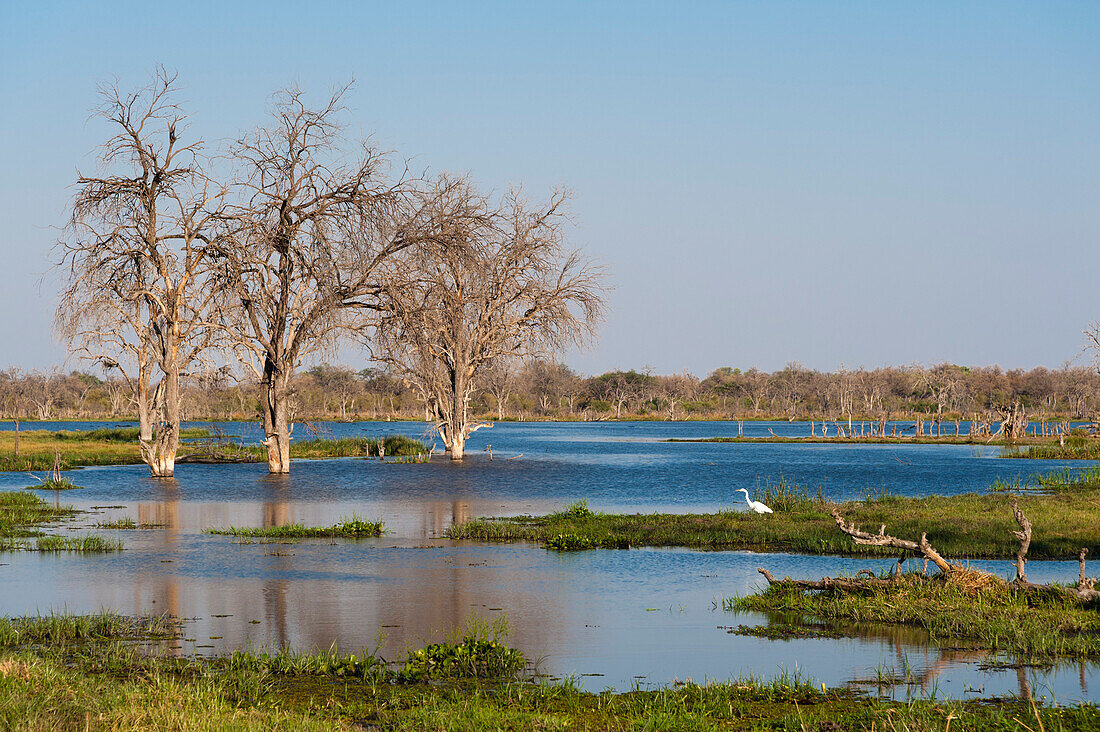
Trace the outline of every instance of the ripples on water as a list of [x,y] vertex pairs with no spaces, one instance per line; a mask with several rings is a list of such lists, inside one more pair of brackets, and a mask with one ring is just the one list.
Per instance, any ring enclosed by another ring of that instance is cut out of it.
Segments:
[[[728,634],[723,626],[766,622],[757,614],[736,615],[713,609],[715,599],[756,589],[758,565],[794,577],[812,578],[886,564],[880,560],[657,549],[555,553],[529,545],[453,544],[438,538],[451,522],[472,516],[546,512],[583,497],[596,509],[619,511],[712,511],[739,503],[737,489],[780,478],[810,487],[824,485],[830,499],[856,498],[869,488],[916,496],[985,490],[993,481],[1084,464],[1077,462],[1002,460],[998,448],[926,445],[907,446],[667,443],[664,438],[736,435],[730,423],[504,423],[471,437],[469,458],[458,466],[443,458],[429,465],[397,465],[354,459],[295,462],[290,476],[268,477],[265,465],[180,465],[173,480],[153,480],[143,466],[97,467],[71,474],[85,490],[62,494],[56,499],[96,511],[82,525],[126,516],[166,528],[118,532],[128,549],[116,556],[2,554],[0,611],[9,615],[51,610],[169,612],[191,619],[180,653],[210,653],[287,643],[308,648],[375,648],[392,659],[474,616],[506,615],[513,630],[512,641],[553,675],[579,674],[589,689],[761,675],[796,669],[831,686],[909,668],[913,684],[894,693],[953,695],[1021,693],[1021,684],[1062,699],[1100,699],[1100,671],[1096,664],[1070,664],[1042,670],[981,671],[982,655],[932,649],[911,632],[886,629],[852,638],[774,641]],[[265,526],[296,522],[325,526],[351,513],[385,520],[390,533],[378,540],[250,543],[200,533],[211,526]],[[400,434],[423,437],[420,423],[330,424],[330,436]],[[1028,576],[1035,581],[1075,577],[1076,563],[1031,562]],[[806,434],[806,425],[745,423],[755,433]],[[0,489],[23,488],[27,476],[0,473]],[[974,563],[1006,577],[1013,575],[1008,561]],[[232,433],[254,438],[254,426],[227,424]],[[491,442],[495,460],[480,451]]]

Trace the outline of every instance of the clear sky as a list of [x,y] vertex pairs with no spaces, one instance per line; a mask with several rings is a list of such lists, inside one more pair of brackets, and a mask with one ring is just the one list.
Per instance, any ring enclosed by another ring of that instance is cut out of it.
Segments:
[[490,189],[521,182],[534,195],[563,183],[575,192],[573,240],[611,272],[610,314],[595,348],[565,360],[585,373],[649,365],[661,374],[689,369],[701,376],[721,365],[775,369],[792,360],[820,369],[948,361],[977,365],[1057,367],[1082,351],[1081,330],[1100,313],[1100,2],[1012,2],[419,3],[413,2],[0,2],[0,366],[44,367],[66,359],[49,330],[56,284],[42,276],[79,167],[87,169],[106,128],[88,117],[98,81],[118,77],[125,86],[144,82],[157,62],[180,71],[197,133],[214,142],[262,122],[269,93],[293,81],[318,95],[354,77],[350,125],[433,170],[468,171]]

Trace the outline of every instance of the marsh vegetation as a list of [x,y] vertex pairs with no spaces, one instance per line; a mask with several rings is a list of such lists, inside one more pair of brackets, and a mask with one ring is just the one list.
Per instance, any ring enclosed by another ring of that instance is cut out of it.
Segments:
[[[834,507],[821,488],[810,489],[779,479],[758,485],[753,495],[776,511],[766,516],[734,509],[707,514],[615,514],[575,510],[575,506],[550,515],[471,519],[454,525],[446,533],[451,538],[493,542],[520,541],[540,543],[553,548],[614,548],[630,546],[680,546],[711,550],[725,549],[861,556],[897,556],[897,549],[854,545],[848,537],[838,532],[831,512]],[[926,530],[930,541],[947,554],[963,558],[994,558],[1015,556],[1014,523],[1010,507],[1012,495],[1002,490],[949,496],[904,497],[870,492],[861,500],[843,503],[844,511],[850,521],[869,526],[888,524],[897,535],[918,536]],[[1100,507],[1100,468],[1081,471],[1066,471],[1033,478],[1018,502],[1035,524],[1046,530],[1031,543],[1031,558],[1073,559],[1084,546],[1094,555],[1100,551],[1100,524],[1095,520]]]
[[1100,720],[1100,709],[1093,705],[1046,706],[1023,698],[996,703],[920,699],[902,703],[862,696],[846,689],[828,689],[796,673],[781,673],[771,679],[744,677],[720,683],[687,683],[623,693],[586,692],[573,680],[531,684],[533,670],[524,657],[481,627],[407,653],[391,663],[368,651],[355,655],[338,651],[304,652],[284,648],[269,652],[242,651],[222,658],[174,657],[140,650],[135,642],[162,644],[179,635],[179,624],[170,618],[56,617],[0,620],[0,725],[7,729],[147,730],[168,728],[325,730],[370,728],[384,730],[576,729],[581,730],[636,729],[940,729],[948,725],[954,730],[1016,729],[1021,719],[1038,727],[1066,732],[1095,729]]

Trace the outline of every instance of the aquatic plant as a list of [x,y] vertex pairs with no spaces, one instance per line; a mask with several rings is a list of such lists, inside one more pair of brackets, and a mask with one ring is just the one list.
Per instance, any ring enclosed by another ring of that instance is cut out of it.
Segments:
[[312,527],[297,523],[268,527],[247,527],[207,528],[204,533],[219,535],[228,535],[241,537],[294,538],[364,538],[381,536],[385,530],[383,521],[367,521],[355,514],[349,517],[343,518],[336,524],[326,527]]
[[96,535],[68,536],[47,535],[37,537],[32,540],[28,539],[16,539],[0,537],[0,551],[64,552],[89,553],[108,553],[121,551],[125,548],[120,540],[108,539]]

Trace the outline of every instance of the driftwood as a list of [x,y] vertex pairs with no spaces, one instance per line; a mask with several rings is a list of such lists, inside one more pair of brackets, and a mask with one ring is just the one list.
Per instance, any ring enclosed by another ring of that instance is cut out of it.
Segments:
[[[927,579],[927,565],[930,560],[939,568],[942,578],[954,575],[963,577],[965,582],[973,588],[1001,582],[991,574],[949,562],[933,548],[923,532],[918,543],[885,534],[886,524],[881,525],[878,534],[871,534],[844,520],[837,509],[833,508],[832,514],[840,530],[851,537],[856,544],[894,548],[922,555],[925,560],[925,570],[921,576]],[[1021,592],[1049,592],[1087,602],[1100,600],[1100,591],[1096,590],[1097,579],[1085,577],[1085,560],[1089,550],[1083,547],[1078,554],[1079,576],[1076,589],[1053,584],[1041,585],[1030,583],[1025,576],[1026,557],[1032,536],[1032,524],[1019,507],[1017,498],[1013,498],[1012,511],[1020,530],[1011,532],[1021,542],[1016,557],[1016,577],[1010,587]],[[898,560],[891,578],[876,577],[870,570],[860,570],[855,577],[823,578],[819,581],[793,580],[788,577],[778,581],[767,569],[757,568],[770,585],[784,584],[800,591],[810,591],[834,589],[849,591],[866,591],[876,588],[893,586],[902,579],[902,566],[907,558],[904,554]]]
[[944,574],[963,568],[946,561],[931,545],[927,539],[926,533],[922,533],[920,543],[901,539],[885,534],[885,524],[881,525],[879,533],[875,535],[860,530],[858,526],[846,522],[840,514],[838,509],[834,509],[832,514],[840,530],[852,537],[855,544],[892,547],[908,551],[917,552],[933,562]]

